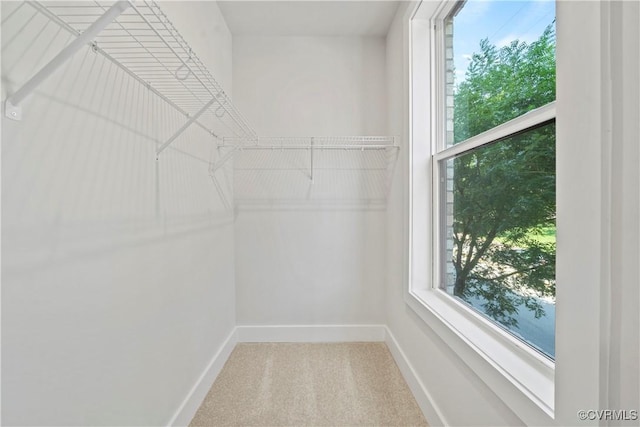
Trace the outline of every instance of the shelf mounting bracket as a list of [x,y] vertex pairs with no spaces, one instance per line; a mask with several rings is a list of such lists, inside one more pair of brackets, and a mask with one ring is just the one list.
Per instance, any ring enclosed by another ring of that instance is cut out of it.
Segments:
[[234,147],[234,148],[222,157],[216,163],[212,165],[211,169],[211,173],[214,173],[228,161],[239,149],[238,147]]
[[310,144],[310,178],[312,185],[314,181],[314,139],[315,138],[311,137]]
[[8,98],[5,102],[5,116],[11,119],[16,120],[18,121],[22,119],[22,110],[21,106],[12,104],[11,100]]
[[176,139],[190,126],[217,100],[217,96],[214,97],[206,104],[194,115],[177,131],[165,142],[157,149],[156,154],[157,156],[172,143]]
[[83,32],[63,49],[48,63],[27,81],[23,86],[5,100],[5,116],[14,120],[21,120],[21,109],[19,104],[37,87],[69,59],[83,46],[88,43],[91,43],[93,39],[131,5],[133,0],[120,0],[115,3]]

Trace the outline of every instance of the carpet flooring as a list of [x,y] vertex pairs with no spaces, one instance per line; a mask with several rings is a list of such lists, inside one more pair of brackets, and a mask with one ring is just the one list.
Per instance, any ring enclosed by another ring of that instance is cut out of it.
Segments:
[[236,346],[191,423],[191,426],[415,426],[428,426],[391,355],[384,343],[328,343],[324,344],[276,343],[243,343]]

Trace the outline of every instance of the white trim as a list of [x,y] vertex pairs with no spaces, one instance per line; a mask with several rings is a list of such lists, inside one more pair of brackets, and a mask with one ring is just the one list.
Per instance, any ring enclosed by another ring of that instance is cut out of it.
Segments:
[[[555,117],[555,103],[548,104],[486,132],[437,153],[435,141],[439,136],[436,100],[439,88],[434,85],[434,76],[438,77],[435,61],[429,51],[436,49],[439,44],[434,26],[444,7],[452,7],[455,2],[444,0],[425,9],[421,19],[414,18],[409,24],[410,104],[409,119],[410,142],[409,157],[409,221],[407,233],[409,256],[408,280],[404,296],[405,302],[488,387],[528,425],[548,424],[554,417],[554,384],[555,366],[552,362],[486,319],[446,295],[437,287],[439,264],[432,255],[439,253],[439,233],[431,205],[439,199],[438,168],[434,158],[451,157],[493,140],[502,138],[551,120]],[[425,96],[419,99],[412,95],[417,91]],[[423,124],[429,117],[430,127]]]
[[386,337],[385,342],[398,367],[423,414],[430,425],[449,425],[440,408],[436,405],[435,401],[425,385],[420,379],[413,366],[399,345],[389,328],[385,326],[386,332]]
[[[440,306],[437,310],[432,309],[414,295],[410,295],[408,305],[447,345],[478,377],[503,402],[527,425],[547,425],[553,421],[553,371],[540,375],[535,375],[545,369],[544,362],[534,363],[517,355],[520,349],[511,346],[509,340],[500,340],[493,334],[494,328],[481,329],[477,323],[464,318],[464,314],[475,315],[470,311],[455,310],[447,306],[452,300],[444,295],[439,298]],[[478,336],[472,342],[468,337],[470,328],[475,328]],[[482,349],[477,345],[477,341],[489,342],[493,340],[496,345],[483,345]],[[546,390],[546,396],[538,396],[535,389]],[[495,349],[495,354],[488,354],[481,350],[486,348]],[[428,292],[436,297],[439,291]]]
[[[508,392],[511,397],[516,390],[537,405],[549,416],[553,418],[554,392],[554,363],[507,332],[495,326],[492,321],[469,309],[462,303],[451,297],[441,290],[417,291],[413,297],[415,303],[410,305],[422,319],[432,325],[435,323],[426,314],[426,309],[439,320],[439,324],[449,329],[458,340],[464,342],[468,348],[491,366],[495,371],[509,381],[515,388]],[[450,342],[455,337],[433,328],[453,350],[455,346]],[[478,372],[478,376],[491,387],[493,380],[492,375]],[[510,399],[503,396],[505,402]],[[463,361],[473,368],[469,362]]]
[[529,129],[555,119],[556,115],[555,101],[526,113],[457,144],[442,150],[433,156],[436,161],[447,159],[479,147],[491,142],[497,141],[512,135]]
[[306,342],[310,343],[315,342],[385,342],[386,330],[385,325],[242,325],[236,327],[237,342]]
[[211,360],[191,389],[167,425],[168,426],[188,426],[193,418],[233,350],[237,342],[237,328],[234,328],[225,341]]
[[[428,100],[432,98],[433,86],[429,83],[432,74],[423,72],[431,67],[430,45],[431,35],[431,22],[425,19],[415,19],[409,22],[408,42],[409,46],[409,99],[408,114],[409,118],[408,153],[408,201],[409,217],[406,229],[409,244],[407,284],[424,289],[429,289],[432,269],[431,238],[432,211],[430,203],[433,193],[431,182],[432,157],[431,131],[429,125],[423,121],[414,119],[414,117],[426,118],[431,116],[431,106]],[[421,262],[412,262],[414,255],[421,253]],[[430,3],[421,3],[423,7],[435,7]],[[414,93],[426,94],[424,97],[413,97]],[[407,285],[405,300],[411,287]],[[416,197],[418,192],[425,197]],[[415,145],[413,141],[421,141]],[[423,76],[419,80],[416,76]]]
[[430,133],[431,139],[429,145],[433,153],[436,153],[446,145],[446,116],[445,112],[446,108],[441,108],[446,102],[446,70],[445,61],[441,61],[445,56],[446,48],[445,23],[449,15],[458,7],[459,0],[442,0],[429,19],[429,41],[430,47],[428,52],[430,77],[428,83],[431,87],[433,95],[427,98],[431,109],[430,118]]

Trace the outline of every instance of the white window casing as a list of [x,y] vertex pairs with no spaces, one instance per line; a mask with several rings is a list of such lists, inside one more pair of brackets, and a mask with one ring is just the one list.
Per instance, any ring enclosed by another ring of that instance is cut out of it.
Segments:
[[448,148],[443,147],[449,133],[444,118],[444,109],[448,107],[445,84],[446,72],[440,58],[445,59],[444,17],[457,5],[455,1],[445,1],[439,4],[424,2],[418,7],[410,23],[410,137],[411,141],[410,160],[410,214],[409,229],[410,251],[409,284],[405,298],[407,303],[496,393],[503,401],[523,415],[523,420],[529,424],[541,423],[540,410],[552,419],[554,414],[554,362],[439,288],[441,271],[439,259],[441,249],[438,214],[440,196],[439,192],[440,162],[483,145],[509,136],[555,119],[555,103],[548,104]]
[[[407,241],[405,302],[417,315],[416,320],[442,338],[442,342],[526,425],[603,425],[604,421],[579,419],[577,411],[596,410],[635,409],[638,401],[638,343],[640,339],[638,316],[638,208],[640,196],[638,137],[640,133],[637,117],[640,106],[640,54],[639,43],[640,5],[636,2],[557,1],[556,9],[557,102],[531,115],[546,113],[556,116],[557,230],[557,294],[555,366],[547,359],[521,347],[523,343],[497,330],[484,319],[438,289],[433,282],[433,237],[431,201],[433,197],[431,156],[436,155],[434,144],[440,131],[430,124],[438,92],[429,82],[437,75],[430,54],[437,45],[432,18],[454,2],[423,2],[416,6],[406,28],[409,80],[409,112],[407,126],[410,145],[408,163],[409,189],[405,207],[408,219],[405,234]],[[420,363],[430,363],[427,354]],[[615,319],[625,327],[616,326]]]

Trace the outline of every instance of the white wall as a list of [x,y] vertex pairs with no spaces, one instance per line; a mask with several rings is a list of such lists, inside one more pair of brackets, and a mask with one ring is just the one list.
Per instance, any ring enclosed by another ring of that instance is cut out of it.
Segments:
[[[260,205],[239,205],[235,229],[236,247],[237,319],[239,325],[271,325],[380,324],[384,321],[385,233],[385,212],[361,200],[357,189],[367,184],[367,178],[356,171],[349,179],[359,181],[359,185],[344,181],[338,173],[327,170],[312,184],[304,172],[280,181],[282,172],[273,172],[266,178],[254,179],[253,197]],[[238,36],[234,38],[233,62],[235,103],[262,136],[307,136],[384,135],[386,130],[385,85],[385,39],[378,37],[274,37]],[[303,197],[292,200],[281,196],[294,194],[285,187],[306,186],[302,194],[330,186],[334,195],[346,188],[357,188],[344,198],[311,202]],[[265,201],[261,188],[267,178],[271,185],[269,199]],[[243,196],[251,200],[252,194],[244,185]],[[236,171],[236,186],[241,177]],[[257,166],[269,168],[269,162]]]
[[[550,418],[533,404],[507,405],[481,379],[480,371],[470,369],[463,359],[465,350],[457,342],[456,334],[444,339],[436,333],[436,325],[428,325],[405,304],[405,290],[408,286],[408,153],[409,105],[408,56],[408,15],[400,9],[387,38],[387,54],[390,132],[403,134],[401,155],[394,178],[388,209],[387,256],[388,260],[387,323],[421,384],[425,412],[431,425],[597,425],[598,420],[580,421],[577,410],[628,410],[637,410],[640,400],[638,353],[639,319],[638,268],[640,232],[638,223],[640,199],[639,155],[640,49],[637,38],[640,8],[636,2],[559,2],[558,9],[558,315],[556,319],[557,350],[555,388],[555,419]],[[611,421],[610,425],[637,425],[637,420]],[[506,380],[500,387],[509,388]]]
[[259,136],[329,136],[352,135],[384,135],[386,130],[384,37],[374,37],[234,36],[233,44],[234,102],[253,124]]
[[214,77],[228,94],[232,95],[232,35],[216,1],[190,1],[187,5],[182,1],[158,1],[159,5],[183,37],[191,46]]
[[384,234],[384,212],[303,210],[299,211],[241,211],[236,220],[237,267],[236,271],[238,324],[256,325],[383,324]]
[[[557,135],[558,201],[557,316],[556,321],[556,419],[560,425],[574,423],[576,411],[586,408],[632,410],[640,407],[640,263],[640,134],[640,4],[636,2],[559,2],[558,7],[558,74],[557,78],[558,120]],[[610,425],[638,425],[638,419],[625,422],[613,421]]]
[[[23,121],[2,120],[2,423],[6,425],[166,425],[235,326],[233,218],[225,211],[206,171],[213,140],[195,127],[161,155],[156,179],[155,147],[185,121],[129,76],[86,46],[23,102]],[[2,2],[2,100],[67,43],[70,35],[38,15],[25,3],[16,14],[9,16],[18,4]],[[186,34],[193,47],[231,89],[231,37],[214,3],[190,3],[189,8],[169,5],[166,10]]]

